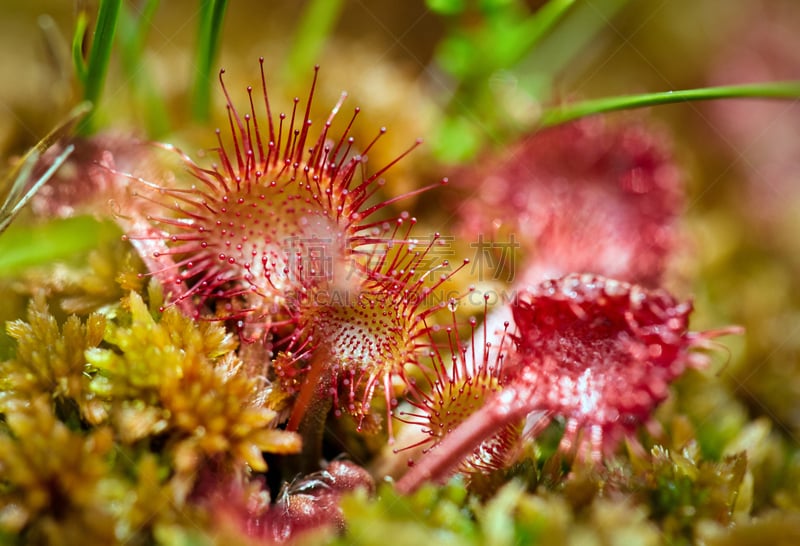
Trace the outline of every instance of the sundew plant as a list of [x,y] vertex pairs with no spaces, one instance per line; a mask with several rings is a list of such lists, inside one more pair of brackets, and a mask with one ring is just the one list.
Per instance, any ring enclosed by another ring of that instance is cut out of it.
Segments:
[[800,542],[800,364],[797,339],[800,185],[800,7],[794,1],[494,0],[343,1],[108,0],[34,3],[9,0],[0,7],[0,154],[0,541],[4,544],[438,544],[735,544]]

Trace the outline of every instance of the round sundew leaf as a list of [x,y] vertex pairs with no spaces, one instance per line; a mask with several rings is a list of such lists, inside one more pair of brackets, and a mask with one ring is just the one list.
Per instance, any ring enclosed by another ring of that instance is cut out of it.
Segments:
[[636,285],[591,274],[571,274],[558,279],[544,282],[518,295],[511,308],[516,329],[513,350],[508,351],[499,379],[504,387],[450,432],[397,483],[400,492],[411,492],[427,481],[442,481],[486,440],[508,426],[531,417],[526,434],[535,438],[555,416],[565,419],[565,431],[558,449],[598,462],[617,447],[622,439],[633,437],[636,427],[650,419],[656,406],[668,396],[668,385],[689,366],[702,365],[706,360],[691,353],[691,349],[718,335],[737,332],[736,327],[700,334],[688,332],[688,318],[693,306],[678,301],[664,290],[649,290]]
[[648,419],[657,405],[667,397],[669,383],[681,374],[689,363],[689,349],[693,343],[688,331],[688,317],[692,309],[691,304],[679,302],[662,290],[647,290],[638,286],[590,274],[574,274],[540,284],[530,291],[522,293],[512,309],[518,330],[517,353],[505,368],[505,382],[521,392],[528,392],[530,409],[548,410],[569,420],[566,442],[576,441],[575,435],[582,430],[590,430],[593,454],[613,449],[626,432]]
[[459,204],[457,213],[460,217],[462,235],[476,241],[481,234],[499,233],[498,244],[521,244],[521,255],[533,258],[515,265],[511,281],[518,286],[531,285],[571,273],[587,271],[649,287],[658,286],[680,239],[676,221],[683,204],[682,176],[664,134],[645,123],[634,119],[615,122],[592,118],[534,133],[496,157],[477,163],[465,172],[461,182],[481,198]]

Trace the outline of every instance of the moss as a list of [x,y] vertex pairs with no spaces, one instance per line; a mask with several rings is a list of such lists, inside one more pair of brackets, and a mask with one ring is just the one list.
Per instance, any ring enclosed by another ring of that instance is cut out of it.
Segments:
[[107,456],[113,448],[113,434],[109,428],[101,428],[88,433],[72,430],[57,418],[47,394],[41,394],[27,403],[5,408],[5,419],[8,427],[0,437],[0,467],[3,476],[0,515],[0,528],[7,532],[16,533],[23,531],[29,543],[72,544],[80,542],[99,544],[112,542],[114,538],[114,522],[108,506],[113,502],[114,477],[110,475]]
[[[6,329],[10,337],[16,340],[16,352],[12,359],[0,364],[2,387],[0,394],[0,410],[10,410],[17,406],[26,404],[29,399],[41,394],[50,395],[62,409],[62,418],[68,422],[77,417],[89,423],[97,424],[105,418],[103,405],[88,388],[86,350],[97,346],[102,340],[106,322],[102,315],[92,314],[83,323],[75,316],[69,317],[61,327],[50,313],[43,297],[39,296],[28,306],[27,321],[19,320],[8,323]],[[69,415],[69,406],[77,405],[80,415]]]
[[655,523],[648,518],[647,508],[637,504],[632,497],[614,499],[595,497],[582,510],[574,511],[565,495],[543,491],[528,493],[520,482],[513,480],[504,485],[494,496],[484,502],[469,494],[460,480],[454,480],[441,488],[428,484],[409,497],[398,496],[387,483],[379,489],[377,498],[372,500],[360,493],[343,499],[342,504],[349,525],[346,533],[332,544],[380,545],[391,535],[399,545],[432,542],[439,544],[493,544],[504,545],[527,544],[660,544],[662,537]]
[[371,500],[362,491],[342,499],[342,507],[348,526],[346,533],[333,544],[372,545],[383,544],[390,535],[400,546],[432,542],[439,544],[479,544],[479,533],[471,510],[466,502],[467,498],[464,482],[455,481],[441,488],[431,485],[423,487],[412,496],[406,497],[396,494],[391,484],[385,483],[379,487],[377,500]]
[[118,321],[109,325],[105,338],[110,348],[95,348],[87,351],[87,360],[98,371],[91,383],[91,392],[110,401],[112,420],[124,441],[133,442],[146,437],[162,435],[166,437],[166,451],[170,453],[179,472],[193,475],[204,458],[222,455],[246,462],[255,470],[267,470],[261,452],[292,453],[299,449],[299,438],[295,434],[276,430],[274,426],[277,413],[264,405],[260,392],[270,387],[243,373],[242,364],[234,354],[236,340],[220,324],[209,322],[195,322],[170,306],[157,321],[138,293],[132,293],[126,300],[129,314],[123,314]]
[[[0,450],[0,531],[25,543],[76,544],[148,543],[155,535],[170,537],[190,524],[205,529],[209,514],[187,500],[196,484],[198,470],[211,460],[266,471],[262,452],[289,453],[299,449],[298,436],[272,428],[277,413],[264,405],[266,385],[242,373],[242,366],[235,355],[236,341],[221,325],[205,322],[198,324],[170,308],[161,314],[149,308],[140,295],[132,293],[110,321],[100,314],[91,314],[83,321],[73,315],[60,323],[49,311],[43,297],[36,297],[30,304],[26,319],[8,323],[8,333],[16,342],[14,358],[2,363]],[[157,306],[160,299],[157,290],[151,290],[151,299]]]
[[736,502],[747,472],[747,456],[745,452],[725,457],[721,462],[699,461],[697,446],[691,446],[679,453],[658,447],[653,449],[649,471],[633,480],[643,480],[642,487],[648,498],[653,517],[659,521],[664,532],[675,540],[682,539],[689,541],[693,539],[695,525],[701,520],[712,520],[724,526],[732,523]]

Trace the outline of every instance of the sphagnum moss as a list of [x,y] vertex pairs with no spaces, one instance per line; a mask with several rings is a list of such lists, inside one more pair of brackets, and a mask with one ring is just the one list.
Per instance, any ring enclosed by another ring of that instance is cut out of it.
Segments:
[[113,541],[113,520],[107,506],[113,500],[105,495],[105,482],[110,479],[108,456],[113,447],[113,432],[105,426],[86,434],[79,430],[72,430],[54,414],[48,394],[38,394],[26,403],[4,408],[5,427],[0,437],[0,473],[3,478],[0,493],[0,534],[24,532],[30,543],[61,544],[75,544],[77,539],[94,545]]
[[[81,419],[94,424],[101,422],[105,415],[102,405],[88,388],[87,364],[83,353],[88,349],[97,346],[102,340],[105,327],[105,317],[92,313],[83,324],[76,316],[69,317],[61,327],[50,313],[43,297],[35,297],[29,308],[26,321],[18,320],[8,323],[7,332],[17,342],[16,353],[12,360],[0,364],[2,388],[0,392],[0,409],[4,411],[28,404],[29,400],[39,395],[46,394],[65,410],[72,404],[77,405]],[[62,415],[63,420],[79,416]]]
[[[194,525],[202,525],[205,514],[189,501],[200,469],[209,464],[225,467],[232,474],[267,470],[262,452],[291,453],[300,449],[298,435],[274,429],[276,413],[264,405],[266,385],[244,374],[235,353],[236,339],[217,323],[196,323],[172,307],[159,316],[135,292],[125,299],[125,308],[114,309],[109,320],[101,314],[91,314],[83,321],[73,315],[60,324],[40,295],[29,306],[27,321],[19,320],[8,324],[9,335],[16,341],[15,355],[0,365],[4,374],[0,402],[3,417],[0,438],[0,536],[15,536],[23,542],[54,544],[110,544],[118,541],[147,539],[159,529],[195,519]],[[157,291],[149,291],[156,306],[160,300]]]
[[[122,411],[137,412],[134,401],[142,403],[140,411],[145,420],[151,422],[150,430],[142,431],[147,436],[165,434],[170,451],[184,472],[195,472],[204,457],[229,456],[247,463],[256,471],[267,470],[262,452],[294,453],[301,447],[297,434],[275,430],[274,423],[277,414],[265,406],[257,393],[269,388],[243,373],[241,363],[232,352],[236,345],[235,338],[217,323],[203,322],[197,323],[174,308],[167,308],[157,322],[140,296],[133,292],[127,299],[130,315],[128,324],[111,324],[105,338],[113,348],[87,350],[87,360],[98,372],[92,383],[92,391],[112,400],[112,419],[120,423],[137,421],[129,415],[123,418]],[[149,408],[158,408],[160,414],[155,420]]]

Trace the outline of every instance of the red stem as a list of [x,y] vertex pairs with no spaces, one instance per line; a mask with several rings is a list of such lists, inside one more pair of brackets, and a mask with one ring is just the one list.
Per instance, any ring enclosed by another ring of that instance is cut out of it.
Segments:
[[401,494],[410,494],[428,481],[443,482],[456,467],[478,447],[485,439],[489,438],[504,427],[523,419],[530,410],[526,404],[522,404],[514,391],[510,388],[490,400],[481,410],[473,414],[427,454],[397,482],[396,487]]
[[327,392],[331,382],[329,377],[326,377],[328,357],[327,351],[317,350],[315,355],[312,360],[310,369],[304,381],[294,405],[287,425],[286,430],[291,431],[297,431],[308,411],[317,406],[316,402],[326,397]]

